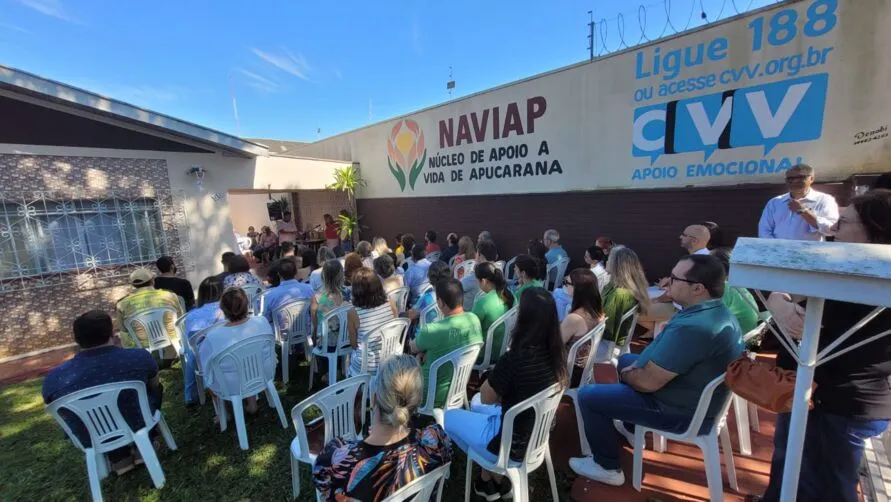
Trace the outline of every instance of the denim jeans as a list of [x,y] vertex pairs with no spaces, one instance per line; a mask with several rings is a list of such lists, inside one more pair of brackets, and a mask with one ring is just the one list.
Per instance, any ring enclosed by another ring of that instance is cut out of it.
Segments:
[[[581,389],[579,393],[579,404],[587,438],[594,460],[603,468],[613,470],[620,468],[619,457],[620,446],[618,432],[614,429],[613,420],[637,424],[671,432],[681,432],[688,426],[692,416],[664,409],[652,395],[641,393],[623,383],[616,384],[592,384]],[[627,354],[620,357],[618,367],[619,371],[635,362],[638,356],[634,354]]]
[[[859,481],[859,469],[864,450],[864,440],[881,434],[888,427],[889,420],[866,420],[849,418],[813,410],[808,415],[799,481],[797,500],[801,502],[821,501],[858,502],[857,488]],[[774,453],[772,458],[769,484],[762,501],[779,501],[782,481],[791,413],[777,414],[774,441]]]

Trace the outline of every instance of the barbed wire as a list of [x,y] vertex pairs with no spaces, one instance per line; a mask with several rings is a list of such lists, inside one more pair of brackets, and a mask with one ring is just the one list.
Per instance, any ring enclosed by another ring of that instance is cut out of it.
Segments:
[[[722,0],[720,8],[714,18],[707,13],[704,0],[690,0],[689,14],[686,10],[681,10],[687,21],[682,25],[673,20],[674,9],[672,0],[661,0],[650,4],[637,6],[637,19],[639,34],[636,39],[633,34],[628,35],[625,22],[626,16],[623,12],[612,18],[601,18],[597,21],[593,21],[594,34],[590,43],[594,44],[593,56],[598,57],[685,32],[693,28],[709,24],[753,10],[754,0],[749,0],[747,5],[741,8],[736,0]],[[665,17],[659,29],[659,20],[655,21],[656,29],[648,25],[647,12],[661,7]],[[610,25],[614,25],[617,39],[610,41]],[[770,0],[763,5],[777,4],[787,0]],[[698,10],[701,23],[695,24],[694,19]]]

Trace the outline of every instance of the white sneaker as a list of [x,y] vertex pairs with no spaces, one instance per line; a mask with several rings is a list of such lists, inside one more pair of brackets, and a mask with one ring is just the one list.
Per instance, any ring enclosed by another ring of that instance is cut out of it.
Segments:
[[626,428],[623,422],[618,420],[613,421],[615,428],[626,440],[633,448],[635,440],[635,435]]
[[592,457],[578,457],[569,459],[569,466],[575,473],[589,479],[613,486],[622,486],[625,482],[624,472],[620,469],[614,470],[609,470],[605,469],[594,461]]

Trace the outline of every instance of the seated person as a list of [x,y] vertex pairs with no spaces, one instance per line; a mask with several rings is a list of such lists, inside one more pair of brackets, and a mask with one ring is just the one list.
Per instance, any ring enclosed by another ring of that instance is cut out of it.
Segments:
[[[476,296],[480,290],[480,283],[473,273],[467,273],[460,279],[464,294],[463,304],[466,311],[472,310]],[[475,264],[477,265],[489,262],[494,262],[497,258],[497,248],[494,242],[490,240],[485,240],[478,244],[476,249]]]
[[[619,357],[619,383],[591,385],[580,389],[578,401],[588,441],[593,457],[572,458],[569,466],[578,475],[613,486],[624,485],[624,474],[619,463],[619,432],[613,425],[614,419],[672,432],[682,432],[689,426],[703,390],[707,384],[725,372],[728,365],[743,353],[742,334],[738,323],[722,301],[725,277],[723,268],[718,260],[708,255],[690,255],[681,259],[672,270],[667,294],[683,308],[671,318],[663,330],[640,355],[628,354]],[[721,401],[729,391],[723,385],[715,393],[703,427],[709,427],[719,411]]]
[[314,291],[319,291],[322,286],[322,269],[327,261],[332,260],[338,261],[337,260],[335,253],[330,249],[326,247],[321,247],[318,251],[316,260],[319,267],[312,271],[309,278],[309,283],[313,290]]
[[370,242],[366,241],[360,241],[356,246],[356,252],[362,260],[363,266],[367,268],[373,269],[373,261],[374,257],[372,255],[373,248]]
[[[44,379],[42,391],[44,402],[48,404],[69,394],[95,386],[122,381],[140,381],[145,383],[151,413],[161,408],[162,390],[158,375],[158,368],[150,353],[142,349],[125,349],[117,345],[111,317],[103,311],[95,310],[81,315],[73,323],[74,339],[80,350],[74,357],[50,371]],[[121,394],[118,401],[122,415],[132,430],[137,431],[145,426],[135,392],[128,391]],[[108,452],[107,456],[113,470],[119,474],[132,470],[135,459],[128,446]],[[70,412],[63,410],[59,413],[65,420],[72,432],[85,447],[91,446],[89,434],[83,424]]]
[[263,262],[268,262],[274,255],[278,242],[278,238],[276,234],[272,232],[270,226],[263,226],[259,237],[257,246],[253,251],[254,256]]
[[313,466],[313,480],[321,500],[334,502],[344,500],[380,502],[419,477],[448,463],[452,458],[452,445],[442,428],[435,424],[419,429],[411,427],[411,421],[423,397],[419,364],[409,355],[398,355],[383,362],[371,386],[372,420],[368,435],[363,439],[350,440],[342,438],[334,438],[322,449]]
[[374,270],[378,275],[382,282],[386,294],[403,287],[403,277],[395,274],[395,265],[392,259],[389,255],[385,254],[374,259]]
[[[423,293],[408,311],[407,316],[413,323],[419,323],[420,316],[423,311],[430,306],[436,304],[435,285],[442,281],[451,278],[451,272],[447,264],[443,262],[433,262],[428,270],[427,281],[431,286],[425,289]],[[420,327],[416,325],[413,332],[412,339]],[[432,316],[424,322],[433,322],[433,314],[427,314]]]
[[185,390],[184,394],[186,405],[192,405],[197,404],[197,385],[195,371],[197,367],[196,355],[192,353],[189,340],[199,332],[223,320],[224,316],[220,308],[219,303],[223,290],[221,282],[217,276],[210,276],[200,283],[198,291],[198,307],[186,314],[184,321],[184,327],[183,354],[185,362],[183,366]]
[[[422,364],[422,372],[424,380],[425,397],[430,381],[430,368],[436,360],[455,350],[475,344],[482,344],[484,340],[481,331],[480,320],[472,313],[463,310],[463,293],[460,282],[455,279],[447,279],[436,284],[437,303],[444,316],[442,320],[427,325],[419,330],[416,338],[410,345],[412,352],[418,354]],[[435,406],[440,408],[444,405],[452,377],[451,364],[441,368],[434,384],[437,388],[435,398]]]
[[[250,316],[248,312],[249,302],[246,293],[241,288],[233,288],[225,291],[220,300],[220,307],[225,317],[226,322],[214,327],[208,331],[204,339],[198,346],[198,361],[201,367],[205,386],[214,393],[214,400],[218,401],[217,396],[237,394],[240,386],[238,371],[231,359],[221,360],[217,371],[213,371],[212,363],[216,356],[237,343],[254,337],[273,338],[273,328],[263,316]],[[263,355],[263,368],[265,377],[269,379],[273,378],[277,364],[277,358],[274,350],[275,344],[271,342]],[[246,404],[245,411],[250,414],[257,412],[257,396],[245,397]]]
[[[470,448],[482,454],[488,453],[493,461],[500,450],[503,415],[513,406],[559,382],[564,386],[568,384],[565,350],[561,337],[553,296],[542,288],[528,288],[520,299],[518,321],[510,342],[510,350],[501,357],[474,399],[470,410],[452,409],[445,412],[445,429],[451,440],[466,450]],[[527,410],[514,420],[510,459],[519,462],[523,460],[534,423],[534,410]],[[473,492],[487,500],[507,499],[512,497],[512,488],[508,480],[483,470],[481,478],[473,483]]]
[[436,233],[432,230],[428,230],[425,234],[425,254],[429,254],[440,251],[440,246],[436,242],[437,237]]
[[319,268],[316,261],[317,259],[317,252],[309,248],[303,248],[300,254],[301,260],[301,266],[297,272],[296,279],[301,282],[309,283],[310,277],[313,271]]
[[[606,326],[601,347],[610,348],[610,344],[604,342],[612,342],[620,347],[625,343],[632,319],[626,320],[624,324],[620,324],[624,315],[636,306],[641,316],[647,313],[651,305],[644,271],[639,259],[634,251],[624,246],[613,246],[608,256],[606,268],[610,276],[610,282],[603,288],[601,293],[606,321]],[[597,359],[602,359],[599,353]]]
[[352,302],[354,308],[350,313],[350,323],[358,327],[355,333],[350,332],[350,343],[355,350],[352,352],[348,376],[352,377],[361,374],[362,359],[367,357],[367,370],[371,373],[376,373],[378,364],[378,358],[381,348],[379,339],[368,341],[369,334],[387,322],[399,316],[395,304],[387,298],[380,280],[373,270],[364,267],[353,273]]
[[235,287],[254,286],[262,287],[262,283],[258,277],[251,272],[250,264],[247,258],[243,256],[233,256],[229,262],[229,273],[223,281],[223,285],[224,289]]
[[[480,289],[483,293],[474,303],[472,312],[479,318],[483,339],[487,342],[488,332],[493,323],[510,310],[514,305],[515,301],[514,297],[507,288],[507,284],[503,274],[491,261],[475,265],[474,274],[479,282]],[[497,360],[502,349],[504,334],[504,325],[502,324],[493,335],[490,362],[494,364]],[[477,363],[484,361],[486,347],[482,347]]]
[[295,261],[291,259],[282,259],[277,266],[277,272],[281,280],[279,285],[270,289],[265,293],[264,302],[264,310],[263,314],[269,323],[274,324],[274,320],[273,316],[277,309],[290,302],[300,300],[311,300],[314,294],[311,287],[307,284],[298,282],[295,278],[297,269],[297,265]]
[[[182,303],[177,295],[168,291],[155,289],[152,273],[141,267],[130,274],[130,283],[134,287],[134,291],[117,302],[116,309],[117,327],[122,331],[127,329],[125,323],[130,316],[145,310],[162,307],[169,307],[175,310],[175,314],[169,314],[165,316],[168,334],[172,341],[177,342],[175,322],[178,317],[184,314]],[[132,347],[137,345],[144,348],[148,346],[148,336],[143,325],[136,324],[133,333],[127,332],[125,337],[121,340],[124,346]],[[170,346],[162,350],[162,358],[169,361],[178,358],[174,347]]]
[[[311,316],[313,327],[314,340],[316,344],[321,343],[321,337],[320,325],[325,316],[331,311],[348,303],[344,295],[344,273],[343,268],[339,261],[335,259],[327,261],[322,269],[322,287],[314,296],[311,305]],[[329,334],[327,351],[332,353],[336,350],[338,341],[340,337],[340,324],[337,319],[331,319],[329,323]],[[356,318],[351,315],[348,319],[348,329],[354,334],[359,327],[355,324]]]
[[558,231],[554,229],[549,229],[544,233],[543,240],[543,244],[546,246],[547,250],[545,257],[547,264],[551,265],[555,263],[560,259],[564,258],[568,258],[568,254],[560,243],[560,235]]
[[172,257],[166,256],[162,256],[155,262],[160,274],[154,278],[154,285],[156,289],[164,290],[172,292],[178,295],[184,301],[186,312],[194,308],[195,302],[194,292],[191,283],[186,279],[177,277],[177,268]]
[[515,297],[520,297],[526,289],[536,287],[543,287],[544,285],[541,274],[541,261],[530,255],[518,255],[514,263],[514,275],[517,279],[517,286],[513,292]]
[[[446,262],[444,263],[449,263],[452,258],[457,256],[459,252],[459,236],[455,233],[449,233],[447,236],[447,247],[443,249],[440,256],[440,260]],[[473,245],[468,236],[471,247]]]
[[[742,331],[744,335],[756,328],[759,322],[759,309],[754,297],[748,289],[744,288],[730,286],[725,282],[725,288],[724,295],[722,299],[725,305],[733,314],[739,323]],[[718,259],[722,264],[726,275],[729,275],[731,248],[716,248],[709,253]]]
[[451,265],[458,269],[457,277],[459,280],[463,278],[464,272],[464,268],[458,268],[458,265],[467,260],[475,260],[476,254],[476,247],[471,237],[467,236],[462,236],[458,241],[458,251],[455,257],[455,262]]
[[425,258],[424,247],[422,244],[415,244],[411,251],[412,262],[410,262],[409,266],[404,275],[404,285],[410,289],[409,302],[411,304],[417,301],[424,286],[428,284],[426,279],[428,270],[432,263]]
[[585,253],[584,260],[588,265],[597,278],[599,288],[601,293],[605,287],[611,280],[611,275],[606,271],[605,265],[607,258],[607,254],[600,247],[595,244],[588,248]]
[[[589,268],[579,268],[572,271],[564,280],[564,286],[566,293],[572,300],[570,311],[561,324],[561,336],[568,350],[575,341],[585,335],[602,322],[604,317],[601,298],[596,276]],[[584,345],[577,353],[574,368],[569,368],[572,388],[578,387],[590,353],[591,345]]]

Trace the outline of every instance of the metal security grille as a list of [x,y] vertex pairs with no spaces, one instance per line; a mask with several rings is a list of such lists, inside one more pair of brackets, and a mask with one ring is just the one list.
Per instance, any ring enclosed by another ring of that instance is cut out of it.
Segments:
[[160,256],[169,255],[177,259],[182,270],[193,268],[186,230],[186,218],[181,191],[159,190],[121,191],[109,190],[99,194],[92,188],[89,193],[68,190],[64,193],[45,191],[13,192],[0,190],[0,292],[45,287],[74,282],[80,290],[120,283],[119,277],[128,275],[133,269],[152,263]]

